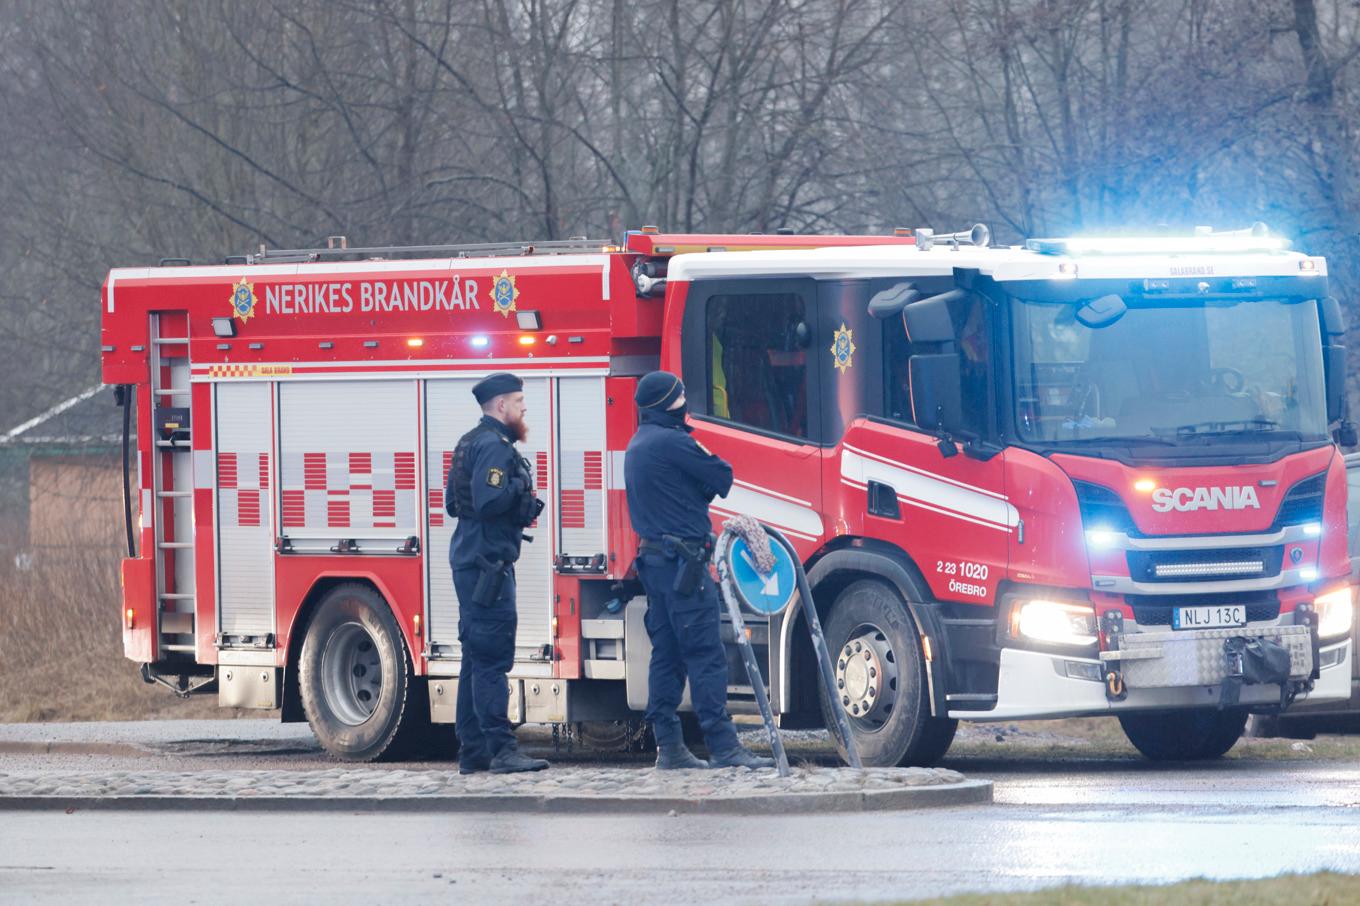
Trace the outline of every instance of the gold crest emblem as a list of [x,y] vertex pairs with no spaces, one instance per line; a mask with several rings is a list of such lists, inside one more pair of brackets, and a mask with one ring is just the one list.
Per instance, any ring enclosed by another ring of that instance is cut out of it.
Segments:
[[494,279],[492,287],[493,309],[507,318],[511,311],[516,311],[516,301],[519,295],[515,276],[509,275],[507,270],[503,270],[502,274]]
[[230,300],[233,315],[244,322],[251,317],[257,300],[253,290],[253,285],[243,277],[241,281],[233,286]]
[[504,471],[498,468],[490,468],[487,475],[487,485],[498,488],[503,485],[505,475]]
[[843,376],[853,365],[853,355],[856,350],[853,340],[853,333],[844,322],[833,336],[833,342],[830,348],[833,358],[833,366],[840,371]]

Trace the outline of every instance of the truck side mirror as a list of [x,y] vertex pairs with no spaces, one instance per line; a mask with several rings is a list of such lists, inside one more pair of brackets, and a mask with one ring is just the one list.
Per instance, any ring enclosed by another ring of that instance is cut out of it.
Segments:
[[949,432],[960,428],[963,423],[961,395],[961,374],[958,353],[937,354],[913,355],[909,361],[910,394],[914,423],[925,430]]
[[1319,300],[1319,311],[1322,330],[1330,336],[1342,336],[1345,332],[1344,316],[1338,298],[1331,296]]
[[1337,345],[1323,346],[1324,360],[1327,415],[1329,423],[1341,420],[1345,415],[1346,347]]
[[908,339],[912,344],[953,342],[956,338],[953,323],[949,310],[949,305],[962,299],[965,295],[964,291],[956,289],[908,304],[902,310],[903,324]]

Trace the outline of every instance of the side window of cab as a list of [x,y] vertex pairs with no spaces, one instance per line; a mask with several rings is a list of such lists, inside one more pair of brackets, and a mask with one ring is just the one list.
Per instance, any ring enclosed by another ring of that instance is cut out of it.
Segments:
[[816,393],[817,360],[812,353],[813,346],[815,293],[811,281],[785,280],[726,281],[689,295],[684,322],[684,378],[688,387],[705,389],[702,401],[691,393],[691,411],[698,415],[781,438],[803,441],[815,438],[819,414]]

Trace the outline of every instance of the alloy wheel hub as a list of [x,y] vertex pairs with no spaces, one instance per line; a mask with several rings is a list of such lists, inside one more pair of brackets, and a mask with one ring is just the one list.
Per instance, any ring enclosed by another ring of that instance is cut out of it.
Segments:
[[896,701],[898,671],[895,654],[881,630],[873,626],[864,626],[857,629],[836,655],[836,683],[841,706],[852,719],[869,729],[876,728],[886,721]]

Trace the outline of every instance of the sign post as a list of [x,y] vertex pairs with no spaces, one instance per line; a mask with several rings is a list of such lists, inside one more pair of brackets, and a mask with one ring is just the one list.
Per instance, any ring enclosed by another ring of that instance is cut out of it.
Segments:
[[768,576],[762,576],[757,570],[745,540],[726,528],[717,542],[714,558],[717,568],[721,593],[728,612],[748,676],[767,731],[779,776],[786,777],[791,773],[786,753],[775,723],[767,691],[742,615],[742,603],[759,613],[770,614],[781,612],[791,599],[795,586],[792,569],[786,558],[776,558],[776,569]]
[[803,603],[821,682],[836,724],[832,729],[839,738],[850,766],[858,769],[862,767],[845,713],[838,703],[832,662],[802,565],[792,544],[776,529],[762,525],[770,540],[770,551],[774,557],[774,568],[766,574],[760,571],[746,541],[729,528],[724,530],[717,543],[715,555],[720,587],[782,777],[788,775],[787,759],[776,727],[767,693],[741,614],[742,606],[764,616],[780,615],[798,598]]

